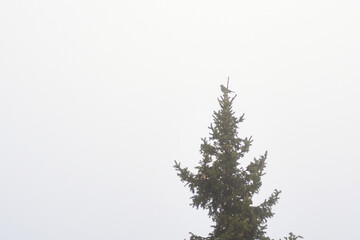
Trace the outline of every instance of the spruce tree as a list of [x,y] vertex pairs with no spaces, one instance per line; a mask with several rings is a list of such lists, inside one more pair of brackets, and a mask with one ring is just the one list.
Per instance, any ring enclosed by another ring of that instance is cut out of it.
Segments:
[[[231,91],[222,86],[223,95],[218,100],[221,109],[213,113],[213,124],[210,125],[210,135],[208,139],[203,138],[200,150],[202,157],[194,173],[190,171],[187,167],[183,168],[175,161],[175,168],[179,177],[190,189],[193,195],[191,198],[193,207],[202,208],[208,211],[208,215],[214,221],[213,230],[207,237],[201,237],[191,233],[190,240],[271,240],[266,236],[267,220],[273,216],[272,207],[278,202],[280,191],[275,189],[271,195],[259,205],[253,205],[253,196],[258,193],[262,184],[261,178],[264,174],[264,169],[266,164],[267,152],[258,158],[254,158],[247,166],[244,166],[243,157],[248,152],[252,142],[251,138],[242,138],[238,137],[238,126],[244,119],[244,114],[240,117],[236,117],[232,108],[233,102],[236,96],[230,97]],[[291,234],[288,239],[296,239],[300,237]]]

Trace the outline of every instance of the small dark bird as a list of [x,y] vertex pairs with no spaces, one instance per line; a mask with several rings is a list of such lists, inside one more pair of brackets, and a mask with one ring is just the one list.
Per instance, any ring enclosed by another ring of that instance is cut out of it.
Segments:
[[221,85],[221,91],[224,93],[232,93],[234,92],[230,90],[223,85]]

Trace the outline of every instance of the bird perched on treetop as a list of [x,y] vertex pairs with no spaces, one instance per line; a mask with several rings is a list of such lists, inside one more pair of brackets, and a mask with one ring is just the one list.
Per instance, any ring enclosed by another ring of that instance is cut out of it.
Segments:
[[234,92],[230,90],[223,85],[221,85],[221,91],[224,93],[232,93]]

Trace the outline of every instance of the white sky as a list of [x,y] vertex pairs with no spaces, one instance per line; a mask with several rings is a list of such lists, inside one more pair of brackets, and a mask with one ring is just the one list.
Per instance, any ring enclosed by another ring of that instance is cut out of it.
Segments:
[[212,112],[218,108],[217,97],[221,94],[219,86],[230,76],[230,88],[238,93],[234,106],[237,116],[245,112],[245,121],[240,127],[240,137],[253,136],[254,144],[248,155],[249,159],[269,150],[267,174],[263,180],[263,190],[258,199],[263,200],[275,187],[283,191],[279,204],[274,209],[276,215],[269,222],[269,235],[276,239],[292,231],[308,239],[345,240],[356,239],[360,212],[359,200],[360,178],[359,171],[360,103],[360,27],[360,3],[356,1],[313,0],[203,1],[105,1],[64,0],[60,1],[1,0],[0,8],[0,240],[67,240],[92,239],[163,240],[188,238],[188,231],[206,235],[210,230],[206,213],[190,208],[190,193],[179,180],[172,167],[174,159],[191,168],[200,160],[200,138],[208,136],[208,127],[212,120]]

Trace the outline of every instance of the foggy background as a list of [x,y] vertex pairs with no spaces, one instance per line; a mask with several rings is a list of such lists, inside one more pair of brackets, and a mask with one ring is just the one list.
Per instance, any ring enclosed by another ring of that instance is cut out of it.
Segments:
[[190,232],[205,236],[212,228],[206,212],[189,207],[191,193],[180,181],[173,168],[174,159],[193,169],[200,159],[200,139],[208,136],[213,111],[219,109],[217,98],[221,95],[220,87],[230,76],[230,89],[238,94],[233,106],[238,117],[245,112],[245,122],[240,125],[239,137],[253,136],[254,143],[246,159],[260,156],[268,149],[268,163],[261,193],[256,200],[261,201],[276,188],[282,190],[279,203],[273,210],[276,214],[269,222],[268,236],[277,239],[292,231],[308,240],[354,239],[358,236],[360,183],[359,164],[360,41],[360,3],[356,1],[307,0],[209,1],[129,1],[70,1],[0,0],[0,240],[52,240],[104,239],[151,240],[188,239]]

